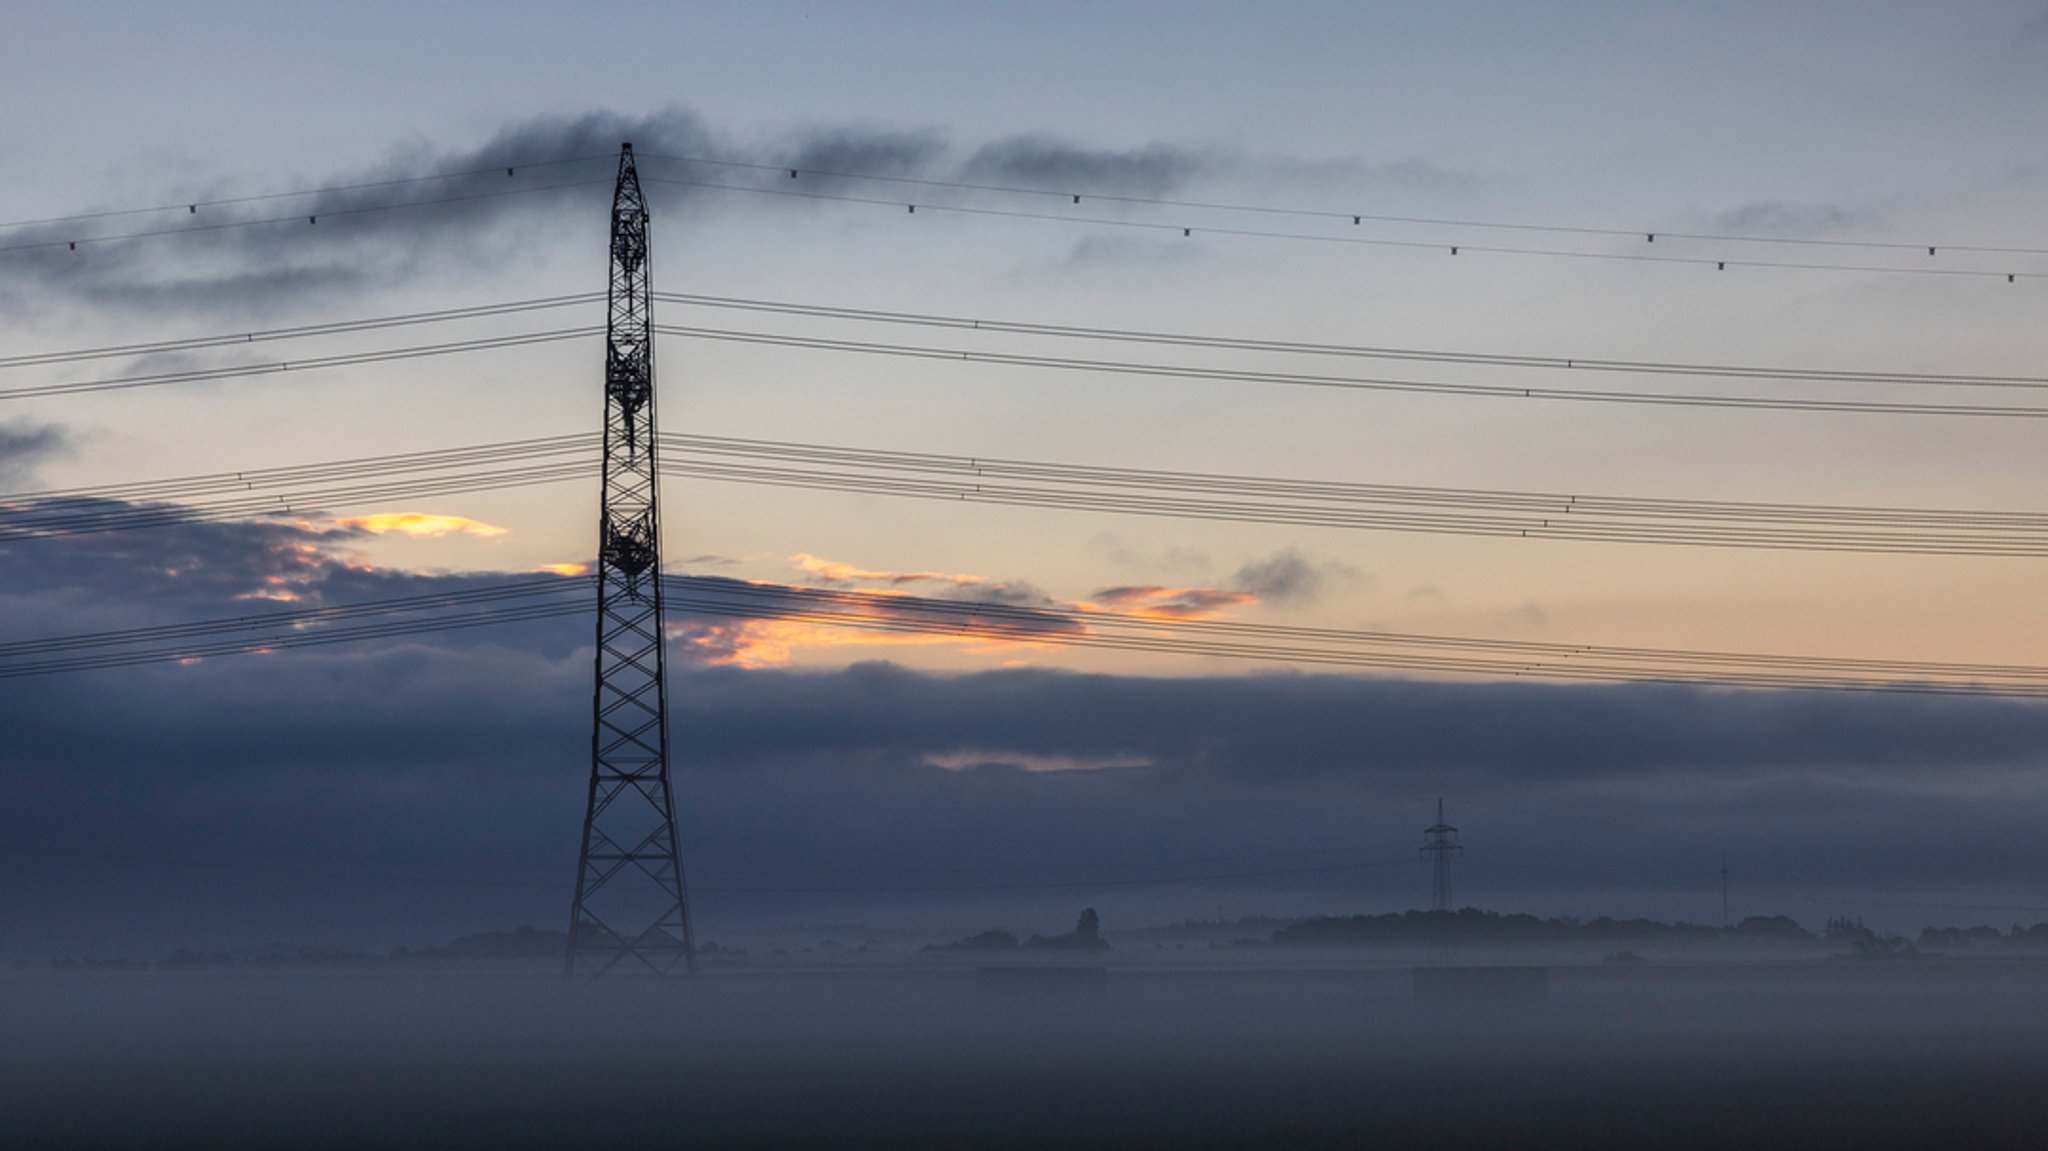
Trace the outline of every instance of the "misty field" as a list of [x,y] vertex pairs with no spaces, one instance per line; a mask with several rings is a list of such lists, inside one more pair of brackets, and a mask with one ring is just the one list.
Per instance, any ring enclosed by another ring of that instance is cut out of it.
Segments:
[[1553,968],[1548,999],[1537,1003],[1423,1002],[1405,968],[1110,968],[1099,984],[1054,983],[1041,993],[981,994],[971,965],[707,974],[688,982],[565,983],[542,972],[11,972],[0,982],[0,1142],[9,1147],[187,1146],[1222,1147],[2012,1147],[2033,1145],[2048,1118],[2047,969],[2033,964],[1937,963],[1897,966],[1803,963],[1735,967]]

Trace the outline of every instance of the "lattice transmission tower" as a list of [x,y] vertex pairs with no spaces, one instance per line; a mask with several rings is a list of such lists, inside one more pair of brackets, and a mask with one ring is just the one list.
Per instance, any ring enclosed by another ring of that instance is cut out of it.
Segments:
[[1431,911],[1455,911],[1451,875],[1451,860],[1463,848],[1454,841],[1458,829],[1446,823],[1443,799],[1437,800],[1437,819],[1435,825],[1425,829],[1426,843],[1421,849],[1423,856],[1432,862],[1432,896]]
[[566,973],[604,974],[622,966],[666,976],[678,967],[694,972],[694,951],[669,775],[669,740],[664,664],[648,213],[629,143],[622,147],[612,215],[608,334],[605,366],[604,445],[597,580],[598,601],[591,771],[586,815],[568,938]]

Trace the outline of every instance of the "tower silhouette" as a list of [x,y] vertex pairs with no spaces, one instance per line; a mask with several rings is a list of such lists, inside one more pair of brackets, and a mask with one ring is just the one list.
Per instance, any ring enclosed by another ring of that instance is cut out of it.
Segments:
[[1463,848],[1453,841],[1458,829],[1446,823],[1443,799],[1437,800],[1437,819],[1435,825],[1425,829],[1426,843],[1421,849],[1423,856],[1432,862],[1432,892],[1431,911],[1453,911],[1454,907],[1451,876],[1451,858]]
[[630,143],[621,152],[612,216],[597,588],[598,601],[590,781],[565,968],[567,974],[604,974],[621,966],[666,975],[679,966],[694,972],[694,953],[671,791],[664,663],[648,217]]

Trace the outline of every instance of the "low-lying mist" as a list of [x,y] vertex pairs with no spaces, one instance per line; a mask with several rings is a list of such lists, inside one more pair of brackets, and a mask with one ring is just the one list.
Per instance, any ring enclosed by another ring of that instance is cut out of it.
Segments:
[[1323,950],[1277,966],[1250,952],[1201,966],[1065,955],[833,966],[707,967],[692,978],[565,980],[548,964],[103,970],[20,969],[0,975],[0,1142],[8,1146],[396,1146],[1515,1147],[2024,1146],[2048,1114],[2040,1083],[2048,1065],[2048,966],[2030,960],[1670,962],[1529,967],[1535,981],[1470,980],[1432,988],[1411,968]]

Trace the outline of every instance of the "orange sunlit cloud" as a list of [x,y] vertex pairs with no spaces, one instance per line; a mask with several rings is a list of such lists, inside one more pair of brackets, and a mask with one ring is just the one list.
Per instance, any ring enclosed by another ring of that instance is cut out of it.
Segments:
[[836,627],[791,620],[761,619],[689,629],[683,639],[684,647],[708,665],[754,669],[787,666],[799,650],[819,650],[837,647],[870,646],[929,646],[955,643],[975,637],[886,633]]
[[978,575],[922,571],[912,572],[893,572],[859,568],[853,565],[800,553],[791,557],[791,562],[804,573],[822,581],[834,583],[864,582],[897,585],[921,582],[935,582],[974,587],[988,581]]
[[[1254,593],[1216,589],[1155,586],[1114,587],[1101,590],[1090,600],[1061,601],[1025,586],[970,573],[898,572],[866,568],[800,553],[790,562],[820,585],[882,584],[862,591],[859,604],[828,596],[803,606],[804,619],[770,617],[720,623],[693,621],[675,628],[676,639],[701,663],[757,668],[789,665],[800,652],[831,648],[892,646],[917,647],[956,645],[970,651],[1005,658],[1086,636],[1093,629],[1071,613],[1120,613],[1167,623],[1213,618],[1233,608],[1260,602]],[[981,613],[934,616],[933,600],[902,589],[905,584],[929,583],[972,594],[968,600],[941,595],[937,602],[958,605],[986,598],[1011,609],[982,618]],[[893,632],[835,626],[814,618],[817,613],[889,618],[919,630]],[[1000,658],[1002,666],[1022,666],[1028,660]]]
[[552,563],[540,565],[536,570],[560,576],[571,577],[586,574],[591,570],[589,564],[583,563]]
[[1148,585],[1104,588],[1095,593],[1094,602],[1079,602],[1075,605],[1083,610],[1116,611],[1158,620],[1195,620],[1211,618],[1229,608],[1243,606],[1259,602],[1255,593],[1203,588],[1178,588]]
[[492,537],[508,534],[505,528],[460,516],[423,513],[402,512],[398,513],[382,513],[339,519],[337,523],[340,527],[356,529],[379,535],[395,532],[413,538],[436,538],[452,534]]

